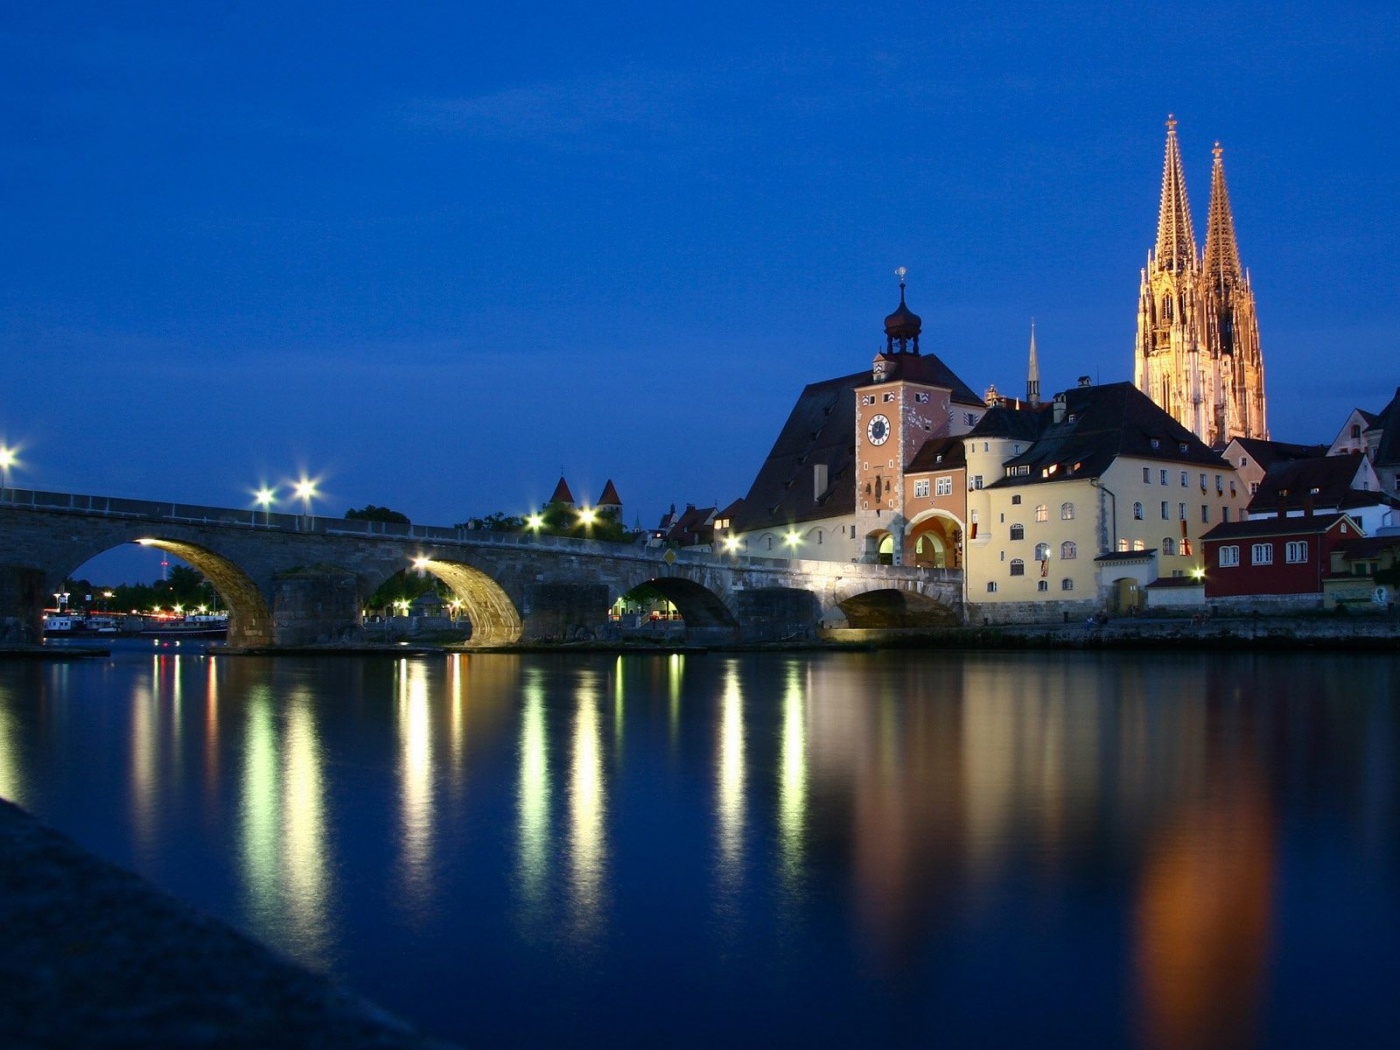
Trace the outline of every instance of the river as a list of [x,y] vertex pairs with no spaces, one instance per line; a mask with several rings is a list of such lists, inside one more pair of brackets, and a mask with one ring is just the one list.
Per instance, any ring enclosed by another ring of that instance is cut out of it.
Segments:
[[473,1045],[652,1045],[1243,1046],[1390,1045],[1400,964],[1400,657],[1359,654],[861,653],[260,658],[208,656],[200,646],[118,642],[110,657],[70,662],[0,661],[0,792],[87,847],[352,988],[431,1033]]

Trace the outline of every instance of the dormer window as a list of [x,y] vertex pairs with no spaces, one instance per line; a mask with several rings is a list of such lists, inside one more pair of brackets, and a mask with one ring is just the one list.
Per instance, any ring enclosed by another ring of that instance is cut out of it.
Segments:
[[1150,447],[1155,450],[1160,449],[1160,440],[1157,438],[1150,438]]
[[1185,442],[1179,442],[1179,451],[1185,454],[1188,450],[1188,444]]

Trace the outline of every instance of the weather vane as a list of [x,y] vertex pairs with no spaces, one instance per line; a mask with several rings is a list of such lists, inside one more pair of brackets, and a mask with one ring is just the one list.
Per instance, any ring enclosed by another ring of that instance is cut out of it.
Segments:
[[894,272],[899,278],[901,287],[905,286],[905,278],[908,272],[906,267],[900,266]]

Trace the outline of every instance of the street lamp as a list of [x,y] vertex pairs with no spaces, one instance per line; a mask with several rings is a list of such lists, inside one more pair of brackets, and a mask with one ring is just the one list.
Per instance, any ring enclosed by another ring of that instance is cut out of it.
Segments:
[[294,497],[303,503],[305,516],[309,518],[312,516],[312,500],[319,495],[316,487],[317,481],[304,476],[294,484],[293,491]]
[[261,506],[264,511],[264,521],[265,525],[270,525],[270,507],[275,500],[275,494],[276,490],[263,485],[254,492],[254,498],[256,503]]
[[531,513],[525,520],[526,527],[532,532],[537,534],[544,525],[544,519],[542,515],[538,513]]
[[17,450],[5,445],[0,445],[0,498],[3,498],[8,485],[11,468],[17,464]]

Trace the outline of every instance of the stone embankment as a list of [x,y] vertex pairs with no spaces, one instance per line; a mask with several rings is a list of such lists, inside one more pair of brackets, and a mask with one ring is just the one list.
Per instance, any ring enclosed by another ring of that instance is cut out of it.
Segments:
[[354,1050],[451,1050],[447,1044],[429,1039],[323,977],[300,968],[225,925],[174,900],[136,876],[98,860],[9,803],[0,801],[0,1010],[0,1045],[10,1048],[62,1048],[68,1050],[145,1047],[251,1048],[314,1047]]

